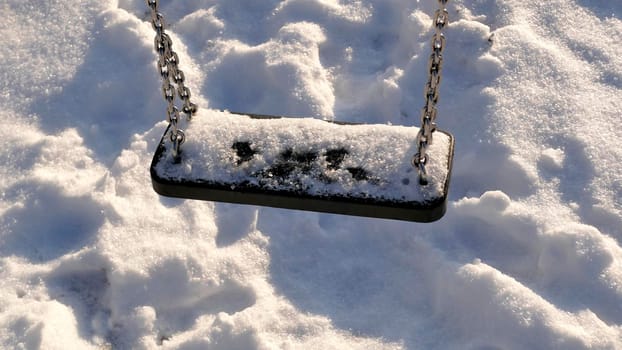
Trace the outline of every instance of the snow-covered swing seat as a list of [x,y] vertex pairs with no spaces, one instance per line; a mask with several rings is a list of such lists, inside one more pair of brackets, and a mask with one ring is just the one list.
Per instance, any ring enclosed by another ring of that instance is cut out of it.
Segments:
[[[433,90],[428,96],[422,118],[422,128],[379,124],[353,124],[327,121],[311,118],[298,118],[235,113],[197,108],[190,100],[190,92],[183,84],[183,75],[177,66],[178,59],[171,47],[170,38],[165,34],[162,16],[157,11],[157,0],[146,0],[152,11],[153,24],[156,31],[156,49],[160,54],[159,67],[164,80],[163,88],[165,97],[169,103],[168,114],[170,124],[158,146],[150,169],[153,187],[157,193],[166,196],[342,214],[423,222],[430,222],[440,219],[445,213],[454,148],[454,139],[449,133],[435,129],[437,89],[440,78],[440,52],[445,41],[440,30],[446,22],[445,0],[438,0],[443,7],[437,13],[437,41],[442,41],[433,53],[431,61],[437,58],[436,68],[432,65],[430,80],[435,79]],[[193,118],[182,132],[178,125],[178,114],[172,103],[176,93],[171,83],[176,83],[178,93],[184,104],[183,111]]]

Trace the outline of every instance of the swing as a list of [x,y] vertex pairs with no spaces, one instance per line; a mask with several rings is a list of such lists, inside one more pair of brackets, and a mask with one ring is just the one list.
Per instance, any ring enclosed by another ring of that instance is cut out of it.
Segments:
[[[425,91],[426,102],[421,115],[421,128],[386,125],[355,124],[315,119],[251,114],[201,109],[190,101],[190,91],[184,84],[184,74],[178,67],[179,60],[165,31],[163,17],[158,11],[158,0],[146,0],[152,14],[152,25],[156,32],[155,47],[159,55],[158,66],[163,81],[162,90],[168,104],[167,113],[168,126],[156,150],[150,169],[154,191],[165,196],[341,214],[422,222],[439,220],[445,213],[454,149],[454,136],[435,127],[444,42],[442,31],[447,22],[446,0],[440,0],[434,23],[436,31],[432,40],[433,49],[429,65],[429,78]],[[179,126],[181,111],[188,119],[201,119],[188,123],[183,131]],[[183,104],[180,112],[174,103],[177,94]]]

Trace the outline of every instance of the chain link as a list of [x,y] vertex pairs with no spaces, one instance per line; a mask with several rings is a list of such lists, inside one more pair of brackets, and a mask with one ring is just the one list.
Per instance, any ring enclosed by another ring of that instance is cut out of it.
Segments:
[[439,6],[435,13],[433,24],[435,31],[431,41],[432,51],[428,63],[428,79],[424,91],[425,105],[422,110],[421,115],[421,126],[418,134],[416,140],[418,150],[412,160],[412,164],[418,171],[420,185],[427,185],[428,179],[426,166],[429,160],[427,151],[433,140],[433,134],[436,129],[436,118],[438,113],[436,105],[439,98],[439,89],[441,81],[442,73],[443,58],[442,54],[446,44],[446,39],[442,31],[449,21],[448,12],[446,8],[447,0],[438,0]]
[[182,111],[186,116],[187,120],[190,120],[197,110],[197,105],[191,102],[191,91],[185,84],[185,76],[182,70],[179,69],[179,57],[172,47],[173,45],[171,37],[165,31],[165,21],[163,16],[159,11],[159,0],[145,0],[151,11],[151,24],[156,33],[154,41],[154,46],[158,56],[157,66],[162,79],[162,93],[164,98],[167,103],[167,120],[170,124],[170,139],[173,144],[173,157],[176,163],[180,161],[180,148],[185,140],[185,133],[179,128],[180,116],[180,112],[178,108],[175,104],[176,96],[183,102]]

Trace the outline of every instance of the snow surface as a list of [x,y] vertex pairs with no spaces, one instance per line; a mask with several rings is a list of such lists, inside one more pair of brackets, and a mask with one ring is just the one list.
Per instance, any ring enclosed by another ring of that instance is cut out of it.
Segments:
[[[431,225],[162,198],[152,191],[148,169],[154,149],[166,126],[146,5],[142,0],[94,1],[64,0],[40,1],[6,0],[1,2],[0,44],[0,115],[5,121],[0,140],[0,349],[618,349],[622,347],[622,133],[620,126],[622,75],[622,4],[618,1],[580,0],[451,0],[438,124],[456,135],[456,155],[447,216]],[[410,126],[417,124],[428,57],[434,1],[392,0],[163,0],[161,5],[195,101],[204,108]]]
[[184,130],[185,137],[180,162],[174,162],[173,147],[169,134],[165,135],[164,156],[159,159],[155,167],[158,177],[174,181],[205,182],[224,184],[237,184],[244,183],[280,191],[298,192],[322,196],[338,195],[359,198],[373,198],[420,203],[444,197],[448,171],[448,163],[451,156],[451,139],[446,133],[434,132],[433,142],[428,148],[426,171],[429,182],[426,186],[419,186],[419,176],[411,161],[416,152],[418,127],[394,126],[374,124],[341,125],[312,118],[252,118],[223,111],[200,109]]

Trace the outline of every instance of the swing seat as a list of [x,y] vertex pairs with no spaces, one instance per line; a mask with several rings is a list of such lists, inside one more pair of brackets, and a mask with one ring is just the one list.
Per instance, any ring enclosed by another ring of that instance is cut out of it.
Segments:
[[181,160],[175,163],[168,128],[160,142],[152,162],[150,171],[155,192],[165,196],[361,216],[422,222],[430,222],[440,219],[445,212],[454,148],[453,136],[438,130],[428,151],[428,185],[420,185],[417,171],[411,164],[412,156],[417,153],[416,142],[418,127],[337,123],[309,118],[296,118],[254,115],[243,115],[222,111],[200,109],[184,130],[188,141],[182,145]]

